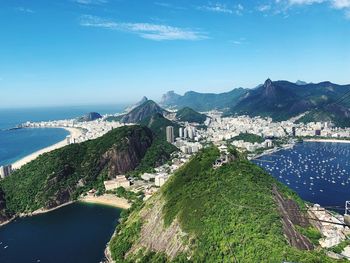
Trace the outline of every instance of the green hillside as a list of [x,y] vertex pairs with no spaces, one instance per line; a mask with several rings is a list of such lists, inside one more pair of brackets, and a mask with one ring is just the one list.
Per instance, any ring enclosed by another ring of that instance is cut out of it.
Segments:
[[174,133],[175,137],[179,137],[179,131],[180,125],[162,116],[164,115],[157,113],[153,115],[146,118],[139,122],[139,124],[147,127],[151,129],[157,136],[162,138],[165,139],[166,137],[166,127],[169,126],[173,126],[174,128]]
[[[311,262],[339,262],[326,257],[324,250],[305,251],[289,245],[285,236],[280,214],[275,195],[277,194],[288,203],[293,203],[296,208],[303,208],[303,202],[292,192],[283,186],[257,166],[244,159],[239,159],[214,171],[212,164],[219,154],[218,150],[212,147],[204,150],[171,177],[161,192],[155,195],[142,206],[137,207],[127,216],[123,220],[110,244],[110,248],[113,259],[117,262]],[[314,239],[316,230],[311,227],[306,221],[292,219],[297,240],[304,239],[312,246],[311,242],[297,231],[305,233],[310,239]],[[144,234],[153,232],[157,233],[153,237]],[[299,215],[305,213],[300,210]]]
[[12,215],[21,212],[31,212],[40,208],[51,208],[75,199],[82,193],[93,188],[98,189],[100,193],[104,191],[103,181],[109,177],[113,177],[118,174],[123,174],[138,169],[147,170],[168,160],[170,153],[174,151],[173,146],[155,137],[152,131],[146,127],[134,126],[125,126],[111,131],[105,135],[97,139],[88,141],[78,144],[73,144],[42,155],[13,173],[12,175],[0,181],[0,205],[1,211],[0,215],[5,214]]
[[180,121],[184,122],[188,122],[192,123],[193,122],[203,124],[207,117],[205,114],[202,114],[188,107],[186,107],[177,111],[176,116],[176,118]]
[[[310,111],[308,113],[298,120],[299,123],[320,122],[331,122],[337,127],[349,127],[350,125],[350,110],[345,108],[338,105],[333,106],[333,105],[331,105],[325,108],[317,108],[313,109]],[[332,106],[332,110],[329,108]]]

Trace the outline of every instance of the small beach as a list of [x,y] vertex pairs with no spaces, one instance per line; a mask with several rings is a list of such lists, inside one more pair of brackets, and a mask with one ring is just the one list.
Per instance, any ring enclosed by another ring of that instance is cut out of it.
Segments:
[[[42,149],[35,152],[26,156],[23,158],[13,163],[12,166],[13,169],[19,169],[24,165],[32,161],[42,154],[61,148],[69,144],[68,143],[66,139],[65,137],[65,139],[55,144]],[[70,134],[71,138],[75,138],[76,139],[80,137],[82,133],[81,129],[69,127],[55,127],[57,128],[61,128],[67,130]]]
[[92,196],[90,195],[82,197],[79,201],[87,203],[101,204],[104,205],[112,206],[118,208],[126,209],[130,208],[131,205],[126,199],[117,197],[116,195],[110,194],[103,194],[105,195],[97,196]]

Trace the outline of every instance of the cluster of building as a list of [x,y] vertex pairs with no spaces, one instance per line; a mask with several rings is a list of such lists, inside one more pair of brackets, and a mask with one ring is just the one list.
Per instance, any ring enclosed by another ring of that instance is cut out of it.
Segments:
[[312,205],[314,206],[308,208],[308,214],[311,218],[310,222],[319,230],[323,237],[319,242],[322,247],[327,248],[333,247],[339,244],[343,241],[347,239],[347,237],[350,233],[349,227],[344,227],[344,217],[340,215],[334,215],[328,211],[317,204]]
[[274,146],[273,142],[271,139],[267,139],[261,143],[256,142],[252,143],[250,142],[246,142],[242,140],[233,141],[231,144],[237,148],[242,149],[244,149],[250,152],[253,152],[259,149],[264,148],[264,149],[271,148]]
[[295,123],[295,118],[285,121],[277,122],[273,122],[271,118],[253,117],[246,116],[228,117],[222,118],[219,112],[209,112],[208,115],[212,117],[206,132],[206,137],[213,142],[230,139],[242,133],[252,133],[266,138],[270,137],[279,138],[287,136],[321,136],[338,138],[345,137],[350,137],[350,128],[334,128],[330,122],[312,122],[304,124],[305,123]]
[[174,127],[170,126],[169,125],[166,129],[166,138],[168,142],[173,144],[178,148],[185,154],[190,154],[197,153],[203,147],[201,143],[198,141],[202,138],[198,130],[193,126],[188,125],[185,127],[180,127],[179,130],[179,137],[175,138],[174,131]]
[[81,134],[76,138],[70,137],[72,136],[67,136],[67,140],[68,144],[75,143],[79,143],[85,141],[94,139],[102,136],[113,129],[125,125],[118,122],[109,122],[102,119],[98,119],[93,121],[83,122],[78,121],[75,119],[71,119],[69,120],[62,120],[43,122],[27,122],[21,125],[21,127],[40,128],[75,128],[81,130]]
[[140,178],[136,177],[130,177],[128,178],[124,175],[119,175],[112,179],[104,182],[105,190],[114,190],[120,187],[124,187],[126,189],[130,191],[137,192],[142,192],[146,200],[161,188],[160,187],[165,184],[167,180],[171,177],[173,173],[188,161],[191,155],[184,154],[180,152],[173,154],[171,160],[171,164],[165,164],[155,168],[153,172],[143,173]]
[[332,124],[328,122],[309,122],[311,123],[301,124],[294,124],[293,135],[296,136],[300,136],[304,137],[309,136],[319,136],[324,137],[341,138],[345,138],[350,137],[350,129],[348,128],[342,128],[332,127]]

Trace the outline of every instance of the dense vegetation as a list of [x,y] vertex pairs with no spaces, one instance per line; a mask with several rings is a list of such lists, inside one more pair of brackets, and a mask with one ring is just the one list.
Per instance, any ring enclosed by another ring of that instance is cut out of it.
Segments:
[[349,127],[350,125],[350,111],[348,117],[347,114],[342,114],[336,111],[328,111],[324,109],[320,108],[321,109],[314,109],[309,112],[297,121],[299,123],[320,122],[329,122],[333,123],[336,127]]
[[174,133],[175,137],[179,137],[179,131],[180,125],[164,117],[161,114],[157,113],[153,115],[146,118],[139,122],[140,125],[146,126],[152,130],[157,136],[158,137],[164,139],[166,138],[166,126],[170,126],[174,127]]
[[[165,201],[163,212],[165,225],[169,226],[176,217],[179,221],[182,229],[190,235],[183,241],[189,245],[188,257],[180,255],[171,262],[333,262],[333,260],[327,257],[323,250],[311,251],[302,251],[290,246],[287,242],[284,235],[280,216],[272,192],[272,188],[274,184],[285,198],[295,199],[302,207],[302,201],[291,191],[287,187],[283,186],[257,166],[244,159],[239,159],[216,170],[212,169],[212,164],[219,154],[217,148],[211,147],[205,149],[191,160],[188,164],[178,170],[161,190],[162,197]],[[128,220],[123,222],[123,226],[119,228],[120,234],[112,240],[111,247],[113,258],[120,262],[130,262],[123,257],[139,237],[138,231],[142,226],[142,220],[138,217],[139,213],[133,213]],[[141,251],[136,257],[142,262],[166,262],[171,261],[162,253],[156,253],[149,251]],[[313,229],[297,227],[311,237],[318,237]]]
[[78,144],[73,144],[40,156],[35,160],[24,166],[22,168],[0,182],[0,188],[4,192],[5,200],[5,210],[13,214],[20,212],[30,212],[43,207],[50,208],[77,198],[82,193],[94,188],[102,192],[104,191],[103,181],[106,180],[112,168],[109,164],[111,158],[120,158],[119,156],[123,155],[123,159],[126,155],[135,156],[139,159],[132,159],[135,163],[125,163],[126,158],[121,160],[124,171],[130,171],[136,168],[140,164],[140,169],[147,170],[162,161],[166,161],[173,149],[169,149],[169,145],[163,141],[153,138],[153,132],[146,127],[134,126],[126,126],[114,130],[97,139]]
[[205,114],[202,114],[188,107],[186,107],[177,111],[176,116],[176,117],[179,121],[192,123],[194,123],[192,122],[201,124],[204,123],[207,117]]
[[303,119],[306,121],[329,121],[330,119],[338,126],[343,127],[349,125],[350,111],[350,103],[346,100],[337,100],[350,90],[350,85],[339,85],[328,82],[323,82],[316,84],[311,84],[299,85],[286,81],[275,81],[267,80],[265,84],[249,92],[249,94],[240,100],[236,105],[232,107],[231,112],[237,114],[247,114],[253,116],[271,117],[277,121],[285,120],[307,111],[312,111]]
[[176,151],[177,151],[177,148],[173,145],[167,142],[164,139],[157,137],[154,142],[148,150],[141,162],[136,169],[128,173],[129,176],[138,176],[142,174],[147,172],[149,173],[154,172],[154,168],[163,164],[170,159],[171,154]]
[[246,142],[255,143],[255,142],[260,143],[264,142],[264,138],[261,136],[255,134],[247,133],[240,133],[239,135],[232,138],[231,140],[233,141],[238,140],[242,140]]
[[110,116],[106,118],[105,117],[105,121],[111,122],[115,121],[116,122],[120,122],[123,117],[123,115],[119,115],[117,116]]

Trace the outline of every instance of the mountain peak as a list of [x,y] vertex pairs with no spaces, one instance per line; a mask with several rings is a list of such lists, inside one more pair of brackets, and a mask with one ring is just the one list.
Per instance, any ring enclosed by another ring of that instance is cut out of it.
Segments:
[[166,111],[163,109],[156,103],[152,100],[148,100],[143,103],[130,111],[129,113],[125,114],[121,120],[121,122],[128,123],[137,123],[148,117],[153,115],[157,113],[159,113],[163,115]]
[[304,81],[300,80],[297,80],[295,84],[298,85],[307,85],[308,83]]
[[145,96],[143,96],[140,102],[144,102],[148,100],[149,99]]
[[271,79],[269,78],[265,81],[264,85],[265,87],[269,87],[272,86],[273,83]]

